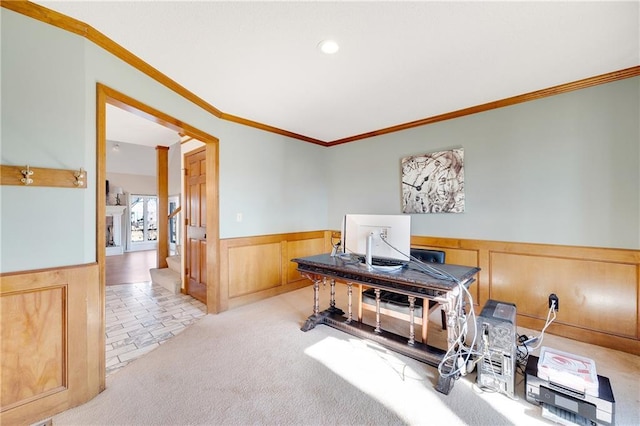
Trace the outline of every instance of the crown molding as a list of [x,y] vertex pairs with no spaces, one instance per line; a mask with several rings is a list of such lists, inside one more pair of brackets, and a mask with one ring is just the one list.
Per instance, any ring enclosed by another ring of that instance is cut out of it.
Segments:
[[364,139],[435,123],[504,107],[535,100],[560,94],[608,83],[633,77],[640,75],[640,66],[636,66],[600,75],[528,93],[507,98],[438,115],[378,130],[330,142],[326,145],[332,146]]
[[303,141],[326,146],[326,142],[257,122],[224,113],[175,81],[159,71],[138,57],[91,26],[80,21],[40,5],[24,0],[0,0],[0,6],[29,17],[81,36],[92,42],[181,96],[218,118],[234,122]]
[[26,0],[0,0],[0,6],[13,11],[84,37],[186,99],[218,118],[310,143],[328,147],[370,138],[482,112],[595,86],[633,77],[640,75],[640,65],[540,90],[450,112],[381,129],[328,142],[295,133],[265,124],[224,113],[153,67],[89,25],[80,21]]

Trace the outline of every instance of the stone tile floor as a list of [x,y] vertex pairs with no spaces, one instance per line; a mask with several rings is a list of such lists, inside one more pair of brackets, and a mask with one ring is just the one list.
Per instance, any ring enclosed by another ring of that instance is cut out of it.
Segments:
[[139,283],[106,286],[106,372],[107,376],[117,371],[129,363],[154,349],[189,326],[206,314],[206,306],[202,303],[188,295],[180,294],[175,295],[161,286],[153,285],[149,281]]

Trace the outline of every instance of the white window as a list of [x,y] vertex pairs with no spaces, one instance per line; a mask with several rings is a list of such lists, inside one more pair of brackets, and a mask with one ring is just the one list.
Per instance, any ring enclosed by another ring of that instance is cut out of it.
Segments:
[[138,250],[147,250],[156,249],[157,245],[158,231],[158,201],[157,196],[131,194],[130,198],[129,245],[129,249],[133,251]]
[[179,196],[169,197],[169,214],[171,217],[168,226],[170,250],[171,254],[176,254],[177,247],[180,243],[180,232],[179,221],[180,213],[174,214],[174,213],[179,207]]

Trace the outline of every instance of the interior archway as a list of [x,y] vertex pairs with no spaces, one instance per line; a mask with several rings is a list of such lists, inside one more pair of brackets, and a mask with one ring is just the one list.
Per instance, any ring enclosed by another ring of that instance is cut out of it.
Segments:
[[99,339],[102,354],[99,365],[102,379],[101,390],[105,388],[106,367],[105,362],[105,330],[106,240],[106,190],[106,158],[107,142],[106,138],[107,118],[107,105],[112,105],[176,131],[185,139],[194,139],[205,143],[207,168],[212,172],[207,174],[206,188],[207,196],[207,224],[211,224],[208,230],[206,259],[207,263],[207,313],[216,313],[220,311],[220,283],[218,270],[219,246],[219,214],[218,189],[219,143],[218,139],[158,110],[99,83],[97,83],[97,106],[96,113],[97,131],[96,154],[96,258],[99,269],[101,308],[99,319],[102,333]]

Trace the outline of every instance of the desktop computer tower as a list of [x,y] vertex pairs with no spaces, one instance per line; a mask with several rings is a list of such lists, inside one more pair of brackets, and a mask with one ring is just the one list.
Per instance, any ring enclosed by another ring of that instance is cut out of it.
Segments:
[[482,357],[477,364],[477,383],[480,387],[503,393],[515,399],[515,383],[517,356],[516,351],[516,304],[492,300],[488,300],[477,319],[477,339],[479,352]]

